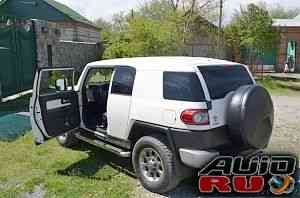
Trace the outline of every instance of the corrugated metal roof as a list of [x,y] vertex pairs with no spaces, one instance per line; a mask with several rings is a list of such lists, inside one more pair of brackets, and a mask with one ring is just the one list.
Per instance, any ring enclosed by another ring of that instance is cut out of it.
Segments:
[[[90,21],[80,14],[74,10],[67,6],[54,0],[40,0],[38,1],[42,1],[48,5],[52,7],[57,11],[65,16],[66,16],[66,18],[71,20],[74,21],[86,24],[92,26],[96,28],[98,28],[94,23]],[[4,5],[5,3],[9,1],[10,0],[0,0],[0,6]],[[38,17],[37,19],[39,19]],[[46,17],[46,14],[45,15]]]
[[300,19],[273,19],[273,26],[276,27],[300,27]]
[[55,8],[59,11],[63,13],[73,20],[79,22],[83,23],[96,27],[96,25],[74,10],[67,6],[54,0],[43,0],[51,6]]

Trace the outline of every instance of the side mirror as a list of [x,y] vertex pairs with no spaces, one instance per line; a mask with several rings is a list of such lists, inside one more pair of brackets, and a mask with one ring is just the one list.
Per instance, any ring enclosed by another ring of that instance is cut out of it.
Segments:
[[55,83],[55,86],[58,91],[66,91],[67,87],[66,79],[57,79]]

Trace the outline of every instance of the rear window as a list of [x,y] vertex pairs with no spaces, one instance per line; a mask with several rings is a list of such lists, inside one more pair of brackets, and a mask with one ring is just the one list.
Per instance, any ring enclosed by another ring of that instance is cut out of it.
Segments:
[[205,80],[208,87],[208,89],[210,93],[211,99],[220,99],[225,97],[228,93],[237,89],[241,86],[246,85],[253,84],[253,82],[246,68],[242,66],[208,66],[204,67],[200,66],[202,67],[198,67],[202,74]]
[[192,102],[197,102],[204,101],[205,99],[204,93],[200,82],[198,77],[196,73],[192,72],[164,72],[163,75],[163,95],[164,99],[171,100],[187,101]]

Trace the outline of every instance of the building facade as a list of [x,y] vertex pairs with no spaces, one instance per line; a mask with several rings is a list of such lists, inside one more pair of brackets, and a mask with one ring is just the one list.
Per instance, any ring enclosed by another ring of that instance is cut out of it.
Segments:
[[53,0],[0,0],[0,57],[2,61],[0,75],[0,89],[2,97],[17,93],[32,88],[33,79],[36,68],[41,67],[74,67],[80,72],[87,63],[100,59],[103,51],[100,35],[100,29],[87,19],[68,7]]
[[275,19],[274,22],[273,26],[279,31],[281,36],[280,38],[280,42],[277,48],[276,57],[276,65],[277,71],[283,71],[285,63],[286,65],[287,63],[290,67],[290,71],[293,72],[300,73],[300,16],[299,16],[294,19]]

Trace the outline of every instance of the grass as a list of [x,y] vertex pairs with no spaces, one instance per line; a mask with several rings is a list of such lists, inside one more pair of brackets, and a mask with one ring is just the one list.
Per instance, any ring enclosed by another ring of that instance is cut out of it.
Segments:
[[79,148],[75,150],[66,149],[59,146],[56,141],[52,140],[43,145],[39,146],[34,145],[31,133],[27,133],[27,135],[11,143],[5,142],[0,142],[0,197],[22,197],[27,192],[34,192],[37,186],[41,186],[46,193],[45,197],[70,197],[74,198],[79,197],[131,197],[135,184],[135,180],[127,175],[131,173],[130,163],[99,149],[87,145],[83,146],[89,150],[83,151]]
[[[19,138],[13,142],[8,142],[0,141],[0,197],[24,197],[24,193],[36,192],[38,186],[45,192],[45,197],[61,197],[66,198],[70,197],[74,198],[79,197],[130,197],[135,188],[135,180],[127,175],[132,173],[129,161],[118,158],[106,152],[91,146],[85,145],[74,150],[66,149],[59,146],[54,139],[41,146],[35,146],[33,140],[30,130],[26,135]],[[15,100],[4,103],[0,103],[0,113],[3,115],[14,112],[28,111],[30,94]]]
[[263,79],[258,79],[257,82],[259,84],[266,88],[268,91],[274,95],[285,95],[300,96],[300,83],[298,83],[286,81],[272,79],[271,77],[266,77],[262,80]]

